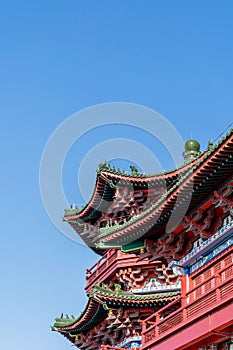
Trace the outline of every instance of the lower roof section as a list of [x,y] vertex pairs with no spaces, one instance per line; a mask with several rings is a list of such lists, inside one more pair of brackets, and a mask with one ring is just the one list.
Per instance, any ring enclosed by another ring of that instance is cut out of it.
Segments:
[[128,308],[136,308],[159,307],[167,304],[180,296],[180,291],[173,291],[142,295],[131,292],[126,292],[122,291],[119,285],[115,285],[115,290],[110,289],[105,284],[94,286],[89,296],[88,303],[84,311],[79,318],[72,318],[61,316],[60,318],[56,318],[56,321],[52,329],[59,332],[64,333],[78,334],[78,333],[87,331],[92,328],[107,317],[107,310],[111,309]]

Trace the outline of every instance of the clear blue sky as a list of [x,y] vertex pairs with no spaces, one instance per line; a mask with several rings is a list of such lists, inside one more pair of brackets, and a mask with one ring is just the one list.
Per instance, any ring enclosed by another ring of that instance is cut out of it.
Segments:
[[[90,250],[67,239],[52,225],[42,205],[38,182],[40,161],[44,146],[54,129],[65,119],[79,110],[95,104],[115,101],[132,102],[153,108],[166,117],[176,128],[185,141],[192,136],[200,141],[203,150],[210,138],[215,139],[233,120],[233,24],[232,19],[233,1],[197,0],[167,0],[75,1],[16,1],[1,1],[0,20],[0,73],[1,157],[2,161],[1,174],[2,223],[1,232],[1,284],[0,295],[1,317],[0,349],[47,350],[64,350],[69,348],[69,343],[61,336],[49,330],[55,318],[63,312],[78,315],[84,308],[86,301],[83,289],[85,281],[85,268],[91,266],[97,258]],[[78,148],[67,159],[64,172],[64,187],[71,203],[79,203],[76,177]],[[78,147],[85,154],[89,149],[92,138],[87,137]]]

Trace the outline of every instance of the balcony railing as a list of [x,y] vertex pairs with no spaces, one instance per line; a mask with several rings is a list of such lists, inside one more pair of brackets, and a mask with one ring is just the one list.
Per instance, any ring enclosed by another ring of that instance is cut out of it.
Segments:
[[109,264],[116,259],[117,255],[117,251],[113,250],[108,250],[106,254],[98,260],[98,262],[93,265],[90,269],[86,269],[86,280],[88,284],[95,280],[96,276],[98,276],[101,272],[101,271],[105,270],[108,265],[109,267]]
[[[147,348],[147,345],[155,344],[167,335],[174,331],[176,331],[180,328],[185,326],[196,319],[221,306],[232,298],[233,284],[233,259],[231,251],[225,252],[224,256],[213,263],[207,264],[206,268],[202,270],[200,276],[196,273],[191,289],[182,294],[181,296],[142,322],[142,348]],[[177,309],[168,315],[168,312],[173,309]],[[191,282],[192,276],[189,277]]]
[[[88,295],[91,290],[93,285],[97,284],[99,282],[105,281],[109,276],[119,268],[123,268],[135,265],[138,258],[135,254],[126,254],[120,251],[121,250],[116,250],[112,249],[107,252],[100,260],[89,269],[86,270],[86,291]],[[148,265],[148,260],[146,259],[139,265]]]

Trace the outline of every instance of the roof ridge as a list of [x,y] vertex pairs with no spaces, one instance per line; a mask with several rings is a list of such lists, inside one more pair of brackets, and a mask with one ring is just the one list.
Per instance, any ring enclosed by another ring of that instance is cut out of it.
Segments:
[[92,290],[90,294],[89,295],[90,298],[94,298],[96,294],[104,296],[114,297],[120,299],[125,298],[123,299],[134,300],[145,300],[164,298],[172,296],[180,295],[180,291],[176,291],[162,292],[147,294],[136,294],[131,291],[115,290],[111,290],[108,286],[104,285],[104,287],[99,285],[94,285]]

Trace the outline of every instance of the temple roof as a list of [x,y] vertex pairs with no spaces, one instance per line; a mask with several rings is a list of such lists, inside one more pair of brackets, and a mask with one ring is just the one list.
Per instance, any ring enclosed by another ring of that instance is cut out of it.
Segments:
[[67,317],[69,316],[56,318],[56,321],[52,329],[61,332],[75,331],[77,333],[91,329],[96,324],[107,316],[107,310],[112,308],[127,307],[138,308],[152,306],[162,306],[172,301],[180,295],[180,291],[173,291],[142,295],[122,291],[120,288],[115,287],[115,291],[113,291],[105,285],[103,284],[94,286],[91,293],[90,292],[88,303],[85,309],[79,318]]
[[[196,159],[184,165],[177,169],[166,173],[154,175],[150,175],[138,174],[135,170],[129,175],[124,173],[119,170],[115,170],[104,164],[101,165],[97,173],[97,177],[95,189],[92,197],[90,201],[81,211],[73,210],[67,210],[64,218],[76,231],[88,245],[95,249],[98,248],[105,249],[111,247],[117,247],[123,244],[126,237],[131,237],[136,241],[137,235],[140,237],[146,236],[147,232],[152,228],[155,230],[166,224],[175,208],[177,215],[185,203],[189,202],[189,210],[193,208],[211,193],[214,189],[228,178],[233,172],[233,130],[230,130],[216,145],[210,145],[208,150],[199,155]],[[159,187],[166,182],[166,192],[159,197],[158,200],[140,213],[132,216],[130,220],[121,224],[100,228],[95,226],[96,222],[112,201],[116,192],[116,188],[120,186],[126,186],[130,184],[137,188],[145,190]],[[85,222],[91,223],[91,229],[85,234],[83,227]]]
[[56,318],[54,325],[52,328],[54,330],[64,332],[62,331],[74,330],[74,329],[79,332],[82,331],[89,329],[100,320],[104,318],[107,314],[106,310],[104,310],[103,305],[98,302],[92,298],[90,298],[85,309],[80,316],[80,317],[74,319],[70,318],[66,318],[60,317],[61,318]]
[[115,193],[116,184],[118,186],[122,185],[123,186],[128,184],[137,186],[140,188],[148,188],[148,184],[150,188],[161,186],[165,181],[167,186],[174,184],[178,178],[180,176],[197,163],[198,159],[188,164],[184,164],[177,169],[161,173],[155,174],[141,174],[133,171],[130,175],[119,170],[117,171],[109,166],[101,164],[97,171],[97,175],[95,187],[94,192],[89,202],[81,209],[76,208],[72,208],[66,209],[64,217],[65,221],[69,221],[69,219],[79,219],[86,220],[92,218],[94,219],[96,212],[101,212],[103,208],[105,201],[111,201]]

